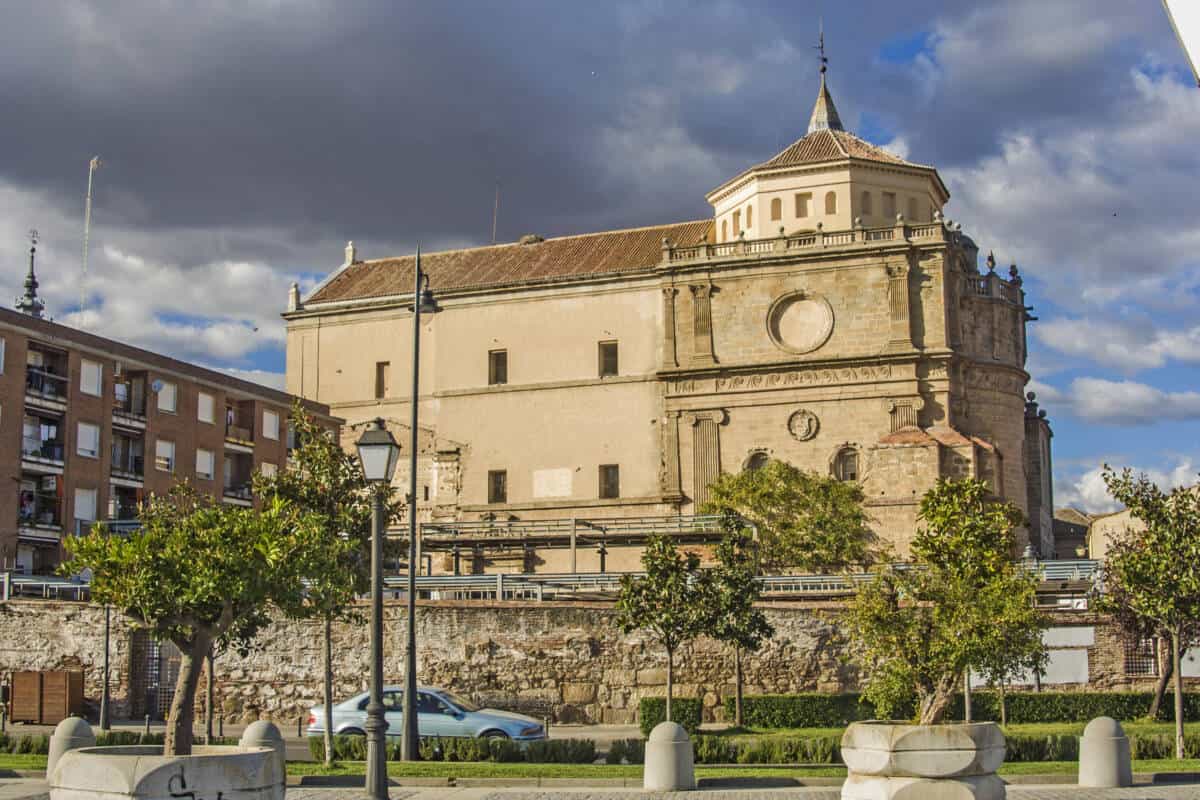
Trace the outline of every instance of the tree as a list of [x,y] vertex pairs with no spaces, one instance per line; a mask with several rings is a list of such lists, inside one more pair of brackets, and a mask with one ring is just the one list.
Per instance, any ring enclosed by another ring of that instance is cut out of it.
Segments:
[[739,518],[727,514],[723,522],[725,534],[717,549],[717,565],[710,570],[712,601],[709,618],[705,626],[707,634],[713,638],[733,646],[735,669],[735,725],[743,725],[743,686],[742,653],[757,651],[766,639],[774,635],[774,629],[762,611],[754,606],[761,594],[761,588],[756,579],[754,543],[746,533]]
[[371,485],[366,481],[358,458],[346,450],[297,403],[293,408],[291,416],[295,444],[287,468],[272,476],[257,474],[254,479],[255,493],[264,498],[279,498],[320,521],[322,538],[309,554],[316,560],[304,570],[312,577],[297,604],[284,611],[294,618],[320,619],[323,624],[323,702],[325,758],[327,765],[333,761],[332,705],[333,701],[332,626],[335,621],[348,621],[358,618],[353,605],[356,597],[367,593],[370,587]]
[[[941,479],[921,500],[919,519],[925,523],[913,539],[911,563],[880,572],[874,580],[861,587],[845,617],[852,648],[867,677],[864,694],[882,713],[891,713],[916,695],[920,724],[940,723],[967,669],[979,666],[999,674],[1019,668],[1039,646],[1046,621],[1035,607],[1036,577],[1024,572],[1012,561],[1016,528],[1024,519],[1013,505],[995,500],[984,481]],[[1021,645],[1015,650],[1006,649],[1011,642]]]
[[245,651],[258,630],[269,622],[269,607],[294,605],[303,591],[304,570],[311,562],[311,550],[320,540],[319,520],[298,513],[279,498],[263,504],[262,511],[210,502],[181,485],[166,496],[153,498],[140,509],[141,528],[125,536],[110,536],[100,524],[87,535],[69,538],[65,546],[73,558],[60,569],[67,575],[89,569],[92,573],[91,591],[95,602],[116,606],[156,638],[173,642],[183,657],[169,713],[164,749],[167,755],[189,755],[192,749],[194,705],[202,661],[215,643]]
[[642,628],[650,632],[665,649],[667,654],[667,678],[666,719],[671,721],[673,686],[674,656],[680,646],[702,633],[706,625],[711,593],[709,578],[700,568],[698,556],[692,552],[680,552],[671,540],[663,536],[653,536],[648,539],[642,557],[645,576],[623,575],[616,605],[616,624],[624,634]]
[[709,500],[701,507],[704,513],[735,513],[757,527],[763,571],[793,568],[811,571],[837,570],[852,565],[869,565],[877,556],[878,540],[869,525],[870,520],[863,507],[864,494],[859,484],[812,472],[806,472],[782,461],[771,459],[761,468],[723,474],[710,486]]
[[1103,476],[1110,494],[1129,509],[1132,517],[1144,524],[1144,530],[1128,529],[1110,545],[1104,569],[1105,589],[1098,600],[1100,608],[1118,613],[1118,619],[1137,620],[1141,627],[1165,632],[1170,641],[1174,689],[1176,757],[1183,758],[1183,693],[1181,670],[1182,651],[1200,620],[1200,496],[1195,488],[1178,488],[1165,492],[1143,475],[1136,476],[1127,468],[1119,475],[1105,464]]

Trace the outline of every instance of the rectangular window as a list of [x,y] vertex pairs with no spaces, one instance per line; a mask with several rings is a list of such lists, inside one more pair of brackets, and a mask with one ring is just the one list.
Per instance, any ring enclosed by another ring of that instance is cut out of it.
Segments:
[[260,473],[267,478],[276,477],[278,470],[276,463],[264,462],[260,466]]
[[387,397],[389,393],[390,369],[390,362],[382,361],[384,362],[376,362],[375,369],[375,393],[374,395],[376,399],[383,399]]
[[894,220],[897,210],[897,198],[895,193],[891,192],[882,192],[882,203],[883,215],[890,221]]
[[76,488],[74,495],[74,516],[76,520],[93,521],[96,519],[97,497],[97,490]]
[[798,218],[807,218],[810,214],[810,210],[812,197],[812,193],[798,193],[794,195],[795,207],[795,216]]
[[166,472],[173,473],[175,468],[175,443],[172,441],[157,439],[155,447],[155,465],[158,470]]
[[100,363],[87,360],[81,360],[81,374],[80,391],[84,394],[95,396],[101,396],[102,366]]
[[170,382],[160,381],[160,388],[158,391],[158,398],[157,405],[159,412],[176,413],[177,407],[177,388],[175,384]]
[[196,464],[195,469],[197,477],[208,480],[212,479],[214,475],[215,457],[213,451],[202,449],[197,449],[196,454]]
[[598,343],[599,367],[599,376],[603,378],[618,375],[618,342],[614,341],[606,341]]
[[488,502],[493,504],[495,503],[507,503],[507,473],[503,470],[493,470],[488,472]]
[[609,499],[620,497],[619,486],[619,465],[601,465],[599,468],[599,497],[602,499]]
[[1124,643],[1124,670],[1126,675],[1153,677],[1158,675],[1157,638],[1145,638],[1143,639],[1127,639]]
[[97,458],[99,450],[99,438],[100,434],[98,425],[83,422],[79,422],[77,426],[77,454],[83,456],[90,458]]
[[502,385],[507,383],[507,350],[493,350],[488,352],[488,381],[489,385]]
[[733,211],[733,220],[732,227],[735,238],[739,237],[742,231],[741,224],[741,210]]
[[205,392],[198,393],[198,420],[207,423],[214,423],[215,419],[215,399],[213,395]]
[[263,416],[263,434],[265,438],[273,440],[278,440],[279,436],[279,427],[280,419],[278,413],[264,409]]

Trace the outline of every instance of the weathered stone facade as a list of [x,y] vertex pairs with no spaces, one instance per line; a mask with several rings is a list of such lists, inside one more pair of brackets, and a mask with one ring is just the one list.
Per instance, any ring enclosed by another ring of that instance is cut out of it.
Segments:
[[[418,606],[420,681],[454,689],[485,703],[566,722],[634,722],[639,698],[665,693],[665,653],[643,634],[623,635],[612,625],[612,606],[606,604],[422,603]],[[215,664],[218,704],[227,721],[267,716],[291,725],[319,701],[321,677],[321,625],[283,621],[264,632],[249,655],[221,654]],[[777,633],[760,652],[744,659],[747,694],[850,690],[857,687],[856,669],[845,662],[836,628],[836,604],[776,604],[765,607]],[[0,673],[30,669],[84,668],[86,696],[99,697],[103,639],[103,608],[70,602],[16,601],[0,605]],[[1084,612],[1055,613],[1056,652],[1074,651],[1083,657],[1087,684],[1050,685],[1046,688],[1150,688],[1153,676],[1129,676],[1122,637],[1099,616]],[[708,639],[698,639],[677,656],[677,696],[703,697],[708,718],[720,718],[721,699],[732,694],[732,659],[729,650]],[[368,671],[367,625],[334,626],[335,694],[340,700],[365,689]],[[127,623],[114,614],[112,633],[112,680],[115,715],[127,716],[131,707],[130,686],[142,686]],[[385,680],[402,683],[404,628],[402,603],[387,604],[385,626]]]

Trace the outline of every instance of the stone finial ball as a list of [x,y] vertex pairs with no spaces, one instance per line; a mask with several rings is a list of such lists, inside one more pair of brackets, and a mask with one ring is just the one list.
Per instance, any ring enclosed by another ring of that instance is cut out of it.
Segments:
[[664,721],[655,726],[652,730],[648,738],[648,742],[668,742],[677,743],[689,741],[689,737],[685,729],[677,723],[669,721]]
[[1125,736],[1123,729],[1119,722],[1110,717],[1104,716],[1093,719],[1088,723],[1084,730],[1083,735],[1084,738],[1120,738]]
[[247,726],[242,735],[239,743],[243,746],[273,746],[284,742],[280,729],[270,721],[258,720]]
[[94,739],[94,734],[92,728],[86,720],[80,717],[67,717],[57,724],[53,735],[60,738],[85,739],[90,737]]

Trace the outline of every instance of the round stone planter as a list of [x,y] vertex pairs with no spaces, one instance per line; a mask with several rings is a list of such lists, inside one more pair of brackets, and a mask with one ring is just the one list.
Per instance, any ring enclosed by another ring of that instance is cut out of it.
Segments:
[[842,800],[1002,800],[1006,795],[1004,782],[995,774],[1005,757],[1005,739],[998,726],[991,722],[932,725],[919,725],[891,722],[870,721],[852,723],[844,733],[841,745],[842,757],[849,770],[842,791]]
[[195,746],[190,756],[163,756],[162,746],[119,746],[115,747],[89,747],[71,750],[63,755],[48,777],[51,800],[116,800],[120,798],[138,798],[142,800],[176,798],[197,800],[284,800],[286,779],[282,754],[273,747],[223,746]]

